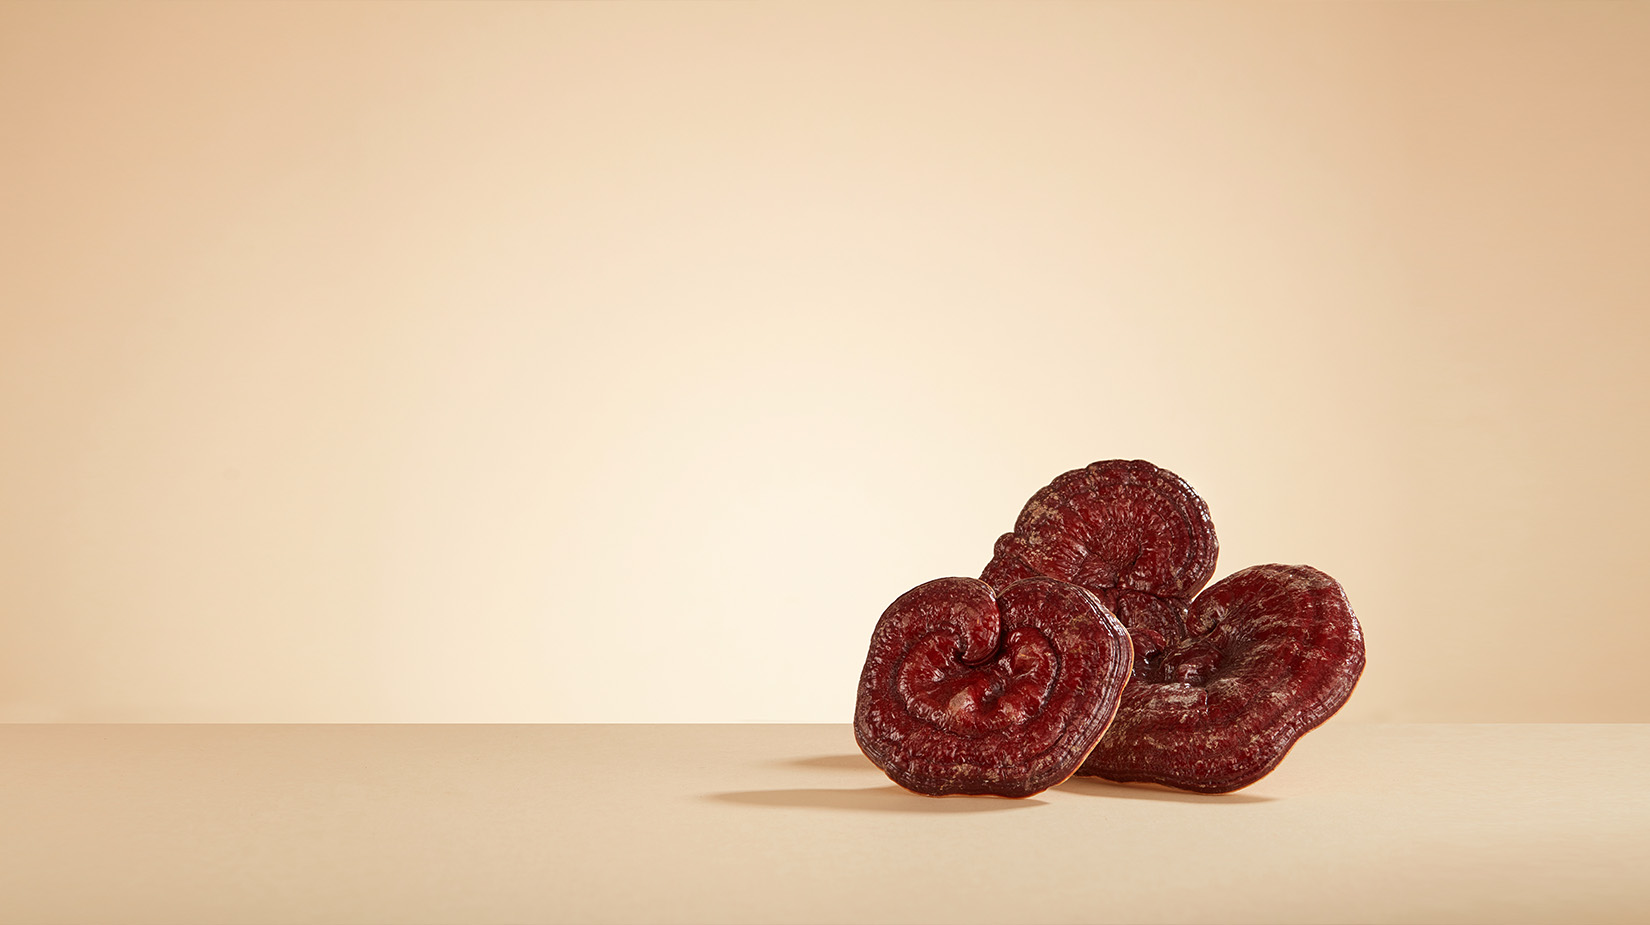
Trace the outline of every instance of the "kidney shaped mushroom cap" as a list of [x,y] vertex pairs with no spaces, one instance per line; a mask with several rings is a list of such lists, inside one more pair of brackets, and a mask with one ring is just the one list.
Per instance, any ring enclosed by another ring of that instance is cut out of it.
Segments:
[[1076,771],[1111,721],[1130,674],[1133,655],[1127,631],[1090,593],[1075,585],[1043,577],[1017,582],[998,592],[984,582],[969,578],[944,578],[922,584],[895,600],[875,627],[859,687],[855,721],[855,738],[867,757],[902,787],[927,795],[972,794],[1025,797],[1064,781]]
[[1273,564],[1245,568],[1208,588],[1189,607],[1187,636],[1140,660],[1112,726],[1078,773],[1123,782],[1150,782],[1186,790],[1211,793],[1228,792],[1249,785],[1269,773],[1301,736],[1327,719],[1347,701],[1366,663],[1362,633],[1342,587],[1331,577],[1311,567]]
[[1206,504],[1182,478],[1144,460],[1105,460],[1060,475],[1032,496],[1017,518],[1014,531],[1000,537],[981,578],[999,588],[1028,577],[1047,576],[1078,584],[1095,594],[1130,630],[1147,630],[1169,640],[1178,638],[1186,606],[1213,574],[1219,547]]

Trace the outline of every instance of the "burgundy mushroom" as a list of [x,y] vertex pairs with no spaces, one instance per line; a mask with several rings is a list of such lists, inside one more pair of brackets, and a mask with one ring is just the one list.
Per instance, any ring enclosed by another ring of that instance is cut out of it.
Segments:
[[898,598],[883,614],[874,631],[859,686],[854,729],[861,750],[899,786],[927,795],[972,794],[1027,797],[1065,780],[1076,771],[1111,721],[1131,671],[1132,651],[1127,631],[1092,594],[1075,585],[1047,578],[1030,578],[999,590],[972,578],[943,578],[920,585]]
[[1299,565],[1261,565],[1242,570],[1208,588],[1191,604],[1188,635],[1146,659],[1126,691],[1115,722],[1078,773],[1123,782],[1149,782],[1197,792],[1224,793],[1250,785],[1274,769],[1301,735],[1322,723],[1347,701],[1366,663],[1361,630],[1340,584],[1319,570]]

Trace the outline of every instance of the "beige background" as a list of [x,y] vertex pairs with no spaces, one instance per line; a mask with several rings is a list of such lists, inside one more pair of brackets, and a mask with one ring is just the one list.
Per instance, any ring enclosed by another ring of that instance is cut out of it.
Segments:
[[1223,545],[1219,575],[1263,561],[1311,562],[1342,579],[1367,630],[1370,668],[1344,717],[1387,720],[1647,721],[1643,562],[1650,289],[1650,7],[1642,5],[60,4],[4,3],[0,19],[0,720],[845,722],[872,622],[895,595],[933,576],[976,573],[1026,497],[1060,471],[1104,457],[1146,457],[1185,476],[1210,502]]

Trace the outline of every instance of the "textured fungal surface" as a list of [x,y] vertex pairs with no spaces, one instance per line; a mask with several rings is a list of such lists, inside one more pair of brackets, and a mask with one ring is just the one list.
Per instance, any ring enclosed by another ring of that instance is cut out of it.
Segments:
[[1323,722],[1347,701],[1366,663],[1361,630],[1341,586],[1332,577],[1308,566],[1262,565],[1239,571],[1205,590],[1189,607],[1186,635],[1137,658],[1134,680],[1126,690],[1116,720],[1078,773],[1123,782],[1150,782],[1191,791],[1218,793],[1246,787],[1273,770],[1300,736]]
[[1132,654],[1128,633],[1092,594],[1075,585],[1043,577],[1016,582],[998,591],[981,580],[949,577],[925,583],[904,594],[887,609],[876,626],[860,681],[854,731],[863,753],[902,787],[924,794],[991,794],[1008,797],[1028,797],[1070,777],[1095,745],[1114,715],[1131,670]]
[[1033,495],[1019,515],[1013,531],[1000,537],[981,579],[999,588],[1031,576],[1046,576],[1075,583],[1094,593],[1136,636],[1145,648],[1180,638],[1187,604],[1212,577],[1219,547],[1206,504],[1175,474],[1142,460],[1108,460],[1064,473]]

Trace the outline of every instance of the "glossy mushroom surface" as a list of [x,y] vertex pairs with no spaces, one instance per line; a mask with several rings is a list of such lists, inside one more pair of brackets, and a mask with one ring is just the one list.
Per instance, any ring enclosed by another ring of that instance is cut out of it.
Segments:
[[1042,577],[1016,582],[999,591],[973,578],[945,578],[925,583],[904,594],[885,611],[875,628],[860,681],[855,718],[855,738],[867,757],[901,787],[926,795],[975,794],[1025,798],[1063,781],[1076,771],[1113,718],[1134,661],[1128,632],[1094,596],[1077,585]]
[[1274,564],[1246,568],[1209,587],[1190,605],[1185,635],[1140,659],[1113,724],[1078,773],[1123,782],[1148,782],[1196,792],[1221,793],[1248,786],[1274,769],[1301,736],[1327,719],[1347,701],[1366,664],[1362,632],[1342,587],[1327,574],[1307,566]]
[[1064,473],[1033,495],[1019,514],[1013,531],[999,538],[981,579],[999,588],[1028,577],[1045,576],[1075,583],[1095,594],[1135,635],[1138,647],[1151,650],[1180,637],[1187,605],[1212,576],[1218,554],[1218,543],[1206,503],[1176,474],[1141,460],[1106,460]]

